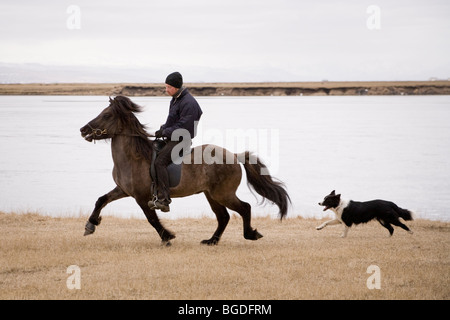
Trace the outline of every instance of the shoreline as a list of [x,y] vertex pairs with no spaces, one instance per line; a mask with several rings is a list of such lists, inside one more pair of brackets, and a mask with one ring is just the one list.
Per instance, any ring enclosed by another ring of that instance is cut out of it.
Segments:
[[[4,215],[7,216],[38,216],[42,218],[54,219],[58,220],[65,219],[88,219],[92,212],[90,211],[67,213],[59,215],[54,215],[44,211],[34,210],[0,210],[0,216]],[[161,220],[170,221],[174,222],[184,220],[189,221],[205,220],[216,221],[216,217],[212,215],[203,214],[205,215],[192,217],[187,216],[179,217],[160,217]],[[301,220],[319,223],[321,221],[323,222],[330,219],[327,217],[318,217],[312,216],[304,217],[299,215],[297,216],[285,216],[282,221],[295,220]],[[413,216],[413,220],[407,221],[406,222],[414,221],[423,223],[438,224],[449,224],[450,228],[450,220],[442,219],[436,219],[418,216]],[[102,216],[108,218],[127,221],[131,220],[140,221],[148,221],[143,213],[141,217],[129,217],[116,215],[113,213],[102,213]],[[263,215],[258,215],[258,213],[252,213],[252,219],[257,219],[275,221],[280,221],[279,216]],[[229,216],[234,219],[241,219],[237,212]],[[361,228],[364,224],[359,225],[355,225],[351,228]],[[376,222],[376,220],[370,221],[368,223]]]
[[[26,215],[35,215],[43,218],[56,219],[80,219],[84,218],[86,219],[93,213],[89,210],[87,211],[71,212],[65,212],[59,215],[49,212],[29,209],[27,210],[4,210],[0,209],[0,215],[13,215],[17,216]],[[160,217],[161,219],[170,221],[189,220],[200,220],[204,219],[209,220],[216,221],[216,217],[211,214],[204,213],[200,216],[164,217]],[[147,221],[144,214],[138,217],[134,216],[127,217],[127,216],[118,215],[117,212],[110,212],[106,213],[102,213],[104,217],[112,218],[113,219],[126,220]],[[282,221],[302,219],[301,220],[320,222],[329,219],[328,217],[308,216],[294,215],[296,216],[285,216]],[[432,223],[437,223],[450,224],[450,219],[440,218],[424,217],[419,215],[413,216],[413,221],[418,221]],[[265,219],[275,221],[280,221],[279,217],[268,214],[263,216],[256,211],[252,215],[252,219]],[[236,212],[232,217],[240,219],[240,218]]]
[[[186,83],[185,85],[194,96],[334,96],[357,95],[450,95],[450,81],[351,81],[339,82],[326,81],[322,82],[264,82],[242,83]],[[0,95],[98,95],[113,96],[117,95],[134,96],[165,96],[164,83],[29,83],[27,84],[0,84]]]

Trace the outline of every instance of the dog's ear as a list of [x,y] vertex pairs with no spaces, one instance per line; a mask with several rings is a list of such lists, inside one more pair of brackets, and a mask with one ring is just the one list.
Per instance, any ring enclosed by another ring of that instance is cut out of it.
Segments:
[[336,198],[340,199],[341,194],[338,194],[337,193]]
[[329,194],[331,195],[335,195],[335,190],[334,190]]

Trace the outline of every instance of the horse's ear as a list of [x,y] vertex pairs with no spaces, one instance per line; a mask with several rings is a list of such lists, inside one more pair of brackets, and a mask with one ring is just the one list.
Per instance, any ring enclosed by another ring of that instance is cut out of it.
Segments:
[[113,101],[113,99],[111,99],[110,95],[109,98],[109,102],[112,103]]

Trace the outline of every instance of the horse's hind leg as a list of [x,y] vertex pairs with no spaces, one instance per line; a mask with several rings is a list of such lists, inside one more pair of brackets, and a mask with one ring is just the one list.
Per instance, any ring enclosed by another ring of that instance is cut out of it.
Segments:
[[218,226],[212,237],[209,239],[201,241],[201,244],[213,245],[217,245],[229,221],[230,217],[226,207],[214,200],[208,192],[205,192],[205,195],[211,207],[217,218]]
[[95,207],[85,226],[85,231],[84,236],[90,235],[95,232],[95,227],[99,225],[101,221],[100,212],[107,204],[111,202],[129,196],[123,192],[121,188],[117,186],[113,190],[99,198],[96,202]]
[[239,213],[243,220],[244,238],[248,240],[257,240],[263,237],[256,229],[252,229],[251,224],[251,205],[238,199],[236,195],[224,201],[223,204],[228,208]]

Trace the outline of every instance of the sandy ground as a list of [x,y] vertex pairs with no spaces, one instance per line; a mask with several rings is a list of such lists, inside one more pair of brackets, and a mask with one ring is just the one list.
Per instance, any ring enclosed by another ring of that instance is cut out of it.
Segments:
[[162,247],[155,231],[145,220],[105,217],[94,235],[83,237],[86,218],[54,218],[33,214],[0,213],[0,299],[259,299],[450,299],[450,223],[422,220],[406,222],[415,233],[411,235],[396,227],[393,237],[388,238],[388,231],[375,222],[350,229],[347,239],[340,238],[341,226],[330,226],[320,231],[314,230],[322,221],[296,218],[281,221],[268,218],[253,219],[252,225],[265,236],[257,241],[246,241],[242,235],[242,219],[233,216],[218,246],[211,247],[200,245],[200,241],[210,237],[216,226],[216,221],[208,218],[196,219],[163,220],[163,224],[177,235],[171,247]]

